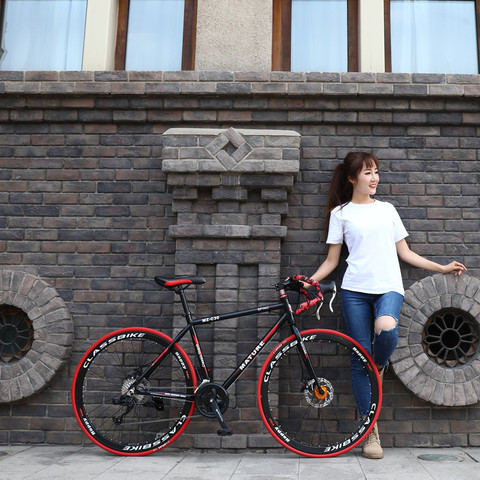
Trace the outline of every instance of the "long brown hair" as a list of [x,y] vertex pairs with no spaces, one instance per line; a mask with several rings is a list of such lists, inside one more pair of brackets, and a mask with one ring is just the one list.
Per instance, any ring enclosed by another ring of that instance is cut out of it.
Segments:
[[324,226],[325,238],[328,236],[328,232],[330,217],[332,210],[338,206],[345,204],[351,201],[353,194],[353,185],[349,179],[356,179],[358,175],[361,171],[364,165],[370,168],[374,166],[378,168],[379,163],[378,159],[374,154],[367,152],[349,152],[346,156],[342,163],[338,164],[334,171],[331,183],[330,188],[327,206],[327,213]]

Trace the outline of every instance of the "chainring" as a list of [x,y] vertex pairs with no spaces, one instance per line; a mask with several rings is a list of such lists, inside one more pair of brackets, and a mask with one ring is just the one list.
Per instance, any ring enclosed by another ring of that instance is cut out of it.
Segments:
[[228,409],[229,403],[229,394],[221,385],[209,382],[210,383],[205,383],[199,386],[195,393],[195,406],[201,415],[207,418],[215,418],[216,416],[211,405],[211,399],[214,399],[217,403],[222,414]]

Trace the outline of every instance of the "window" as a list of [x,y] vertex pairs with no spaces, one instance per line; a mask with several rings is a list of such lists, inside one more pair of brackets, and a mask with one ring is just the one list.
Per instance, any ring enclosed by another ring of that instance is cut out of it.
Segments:
[[335,72],[350,71],[358,71],[358,0],[274,0],[273,7],[273,36],[272,69],[290,71],[331,71]]
[[81,70],[82,62],[87,0],[0,0],[2,16],[0,70]]
[[119,14],[115,60],[115,68],[130,70],[194,70],[194,60],[197,0],[119,0]]
[[478,51],[479,47],[479,26],[480,0],[385,0],[385,22],[386,66],[387,71],[409,73],[455,73],[460,74],[479,73]]

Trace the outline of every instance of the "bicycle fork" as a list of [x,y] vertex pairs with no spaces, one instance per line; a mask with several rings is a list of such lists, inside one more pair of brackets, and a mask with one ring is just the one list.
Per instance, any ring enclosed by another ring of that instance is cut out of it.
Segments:
[[312,395],[318,400],[322,400],[327,397],[328,393],[327,388],[323,385],[319,383],[319,378],[316,372],[302,337],[296,325],[291,325],[291,328],[297,340],[297,348],[299,352],[300,357],[307,372],[310,378],[310,381],[306,381],[305,388],[310,388]]
[[313,386],[312,392],[318,399],[325,398],[326,394],[325,387],[319,384],[318,378],[302,337],[296,325],[292,309],[285,291],[283,288],[279,288],[280,296],[285,309],[289,314],[289,318],[288,322],[293,333],[297,340],[297,349],[308,374],[311,379],[308,383],[309,386]]

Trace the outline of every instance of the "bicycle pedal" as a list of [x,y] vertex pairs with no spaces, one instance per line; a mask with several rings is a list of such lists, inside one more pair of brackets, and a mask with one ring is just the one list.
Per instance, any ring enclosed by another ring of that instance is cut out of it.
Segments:
[[227,436],[231,436],[233,433],[233,432],[230,428],[226,427],[228,428],[222,428],[217,431],[217,433],[218,435],[223,437]]

